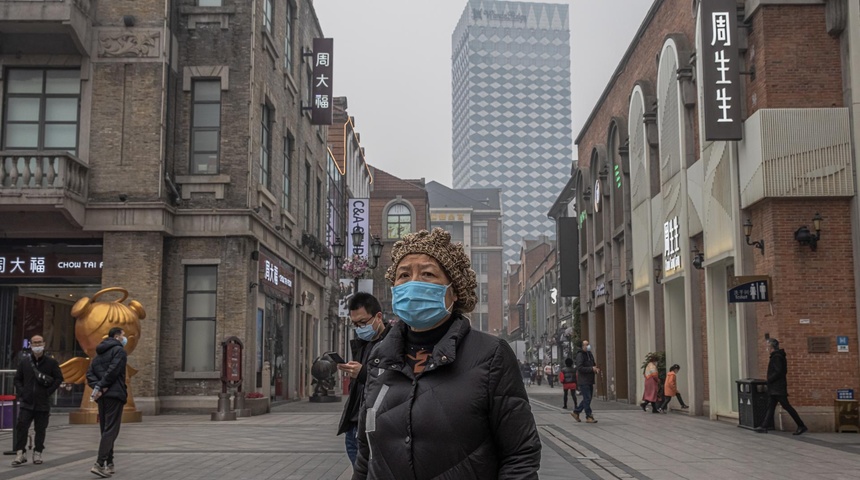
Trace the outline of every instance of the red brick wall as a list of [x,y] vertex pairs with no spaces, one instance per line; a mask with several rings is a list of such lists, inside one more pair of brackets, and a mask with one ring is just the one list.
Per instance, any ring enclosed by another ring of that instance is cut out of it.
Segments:
[[[692,50],[695,46],[695,18],[691,15],[690,0],[664,0],[655,14],[654,18],[641,39],[633,39],[638,44],[624,68],[620,73],[600,109],[591,122],[578,145],[578,157],[585,167],[590,160],[592,149],[597,145],[605,145],[612,117],[628,119],[629,97],[636,82],[640,80],[649,80],[656,89],[658,64],[654,59],[660,54],[664,42],[668,34],[680,34],[687,39],[688,45]],[[685,65],[686,59],[680,56],[681,67]],[[693,114],[694,119],[699,115]]]
[[754,66],[757,77],[746,76],[747,98],[747,108],[750,115],[760,108],[792,108],[839,107],[843,106],[842,77],[839,40],[829,36],[825,29],[825,5],[768,5],[758,9],[751,19],[751,27],[749,31],[749,48],[745,56],[747,68]]
[[[805,406],[832,406],[836,388],[852,388],[860,391],[860,381],[855,298],[850,205],[850,199],[775,199],[761,202],[749,211],[754,225],[751,240],[764,239],[765,255],[754,252],[755,272],[772,276],[773,305],[761,304],[756,307],[757,339],[763,339],[766,332],[779,340],[788,355],[789,375],[788,387],[793,404]],[[817,211],[823,216],[821,239],[815,252],[794,240],[794,231],[803,224],[812,229],[811,219]],[[807,340],[808,336],[827,336],[830,340],[830,353],[808,353]],[[847,335],[849,339],[849,353],[836,353],[836,335]],[[763,348],[757,348],[759,377],[766,373],[768,358]],[[800,319],[809,319],[811,324],[800,324]]]

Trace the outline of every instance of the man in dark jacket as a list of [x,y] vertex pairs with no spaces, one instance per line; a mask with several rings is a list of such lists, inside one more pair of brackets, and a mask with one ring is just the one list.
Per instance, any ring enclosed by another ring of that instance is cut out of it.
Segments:
[[108,333],[108,337],[99,344],[96,349],[97,355],[92,361],[86,375],[88,384],[94,390],[90,400],[97,402],[101,437],[98,452],[97,462],[90,471],[100,477],[106,478],[114,474],[114,445],[119,433],[122,417],[122,411],[127,399],[126,372],[127,354],[124,348],[127,342],[124,330],[119,327],[112,327]]
[[767,373],[767,381],[769,400],[767,412],[764,419],[764,423],[755,429],[756,432],[763,433],[767,433],[767,426],[772,424],[777,402],[789,414],[796,424],[797,430],[792,435],[799,435],[807,431],[807,428],[795,409],[791,406],[788,400],[787,385],[787,363],[785,351],[779,347],[779,342],[774,338],[769,338],[766,343],[769,355],[769,361]]
[[350,343],[353,361],[344,364],[338,365],[338,369],[346,373],[351,378],[348,400],[344,408],[337,435],[346,433],[345,442],[346,450],[351,463],[355,464],[358,449],[357,436],[357,429],[360,407],[364,392],[364,387],[367,377],[367,361],[372,347],[388,333],[389,328],[383,320],[380,304],[374,296],[365,292],[359,292],[350,299],[348,307],[351,322],[357,336]]
[[464,313],[472,311],[476,303],[476,277],[461,244],[451,244],[449,233],[437,228],[431,233],[423,231],[408,235],[392,248],[392,265],[385,277],[392,282],[392,309],[401,320],[371,352],[364,400],[359,421],[359,452],[353,475],[354,480],[404,480],[537,479],[540,465],[540,441],[514,352],[504,340],[473,329]]
[[33,454],[33,464],[42,464],[42,455],[50,413],[50,398],[64,380],[58,361],[44,354],[45,344],[43,337],[35,334],[30,341],[30,352],[25,352],[21,354],[14,379],[14,383],[20,407],[19,415],[17,420],[15,442],[16,458],[12,461],[12,466],[19,466],[27,463],[26,452],[26,446],[30,425],[35,422],[35,434]]
[[593,396],[593,391],[595,380],[595,374],[599,374],[600,370],[596,365],[594,357],[591,351],[591,346],[588,341],[582,341],[582,350],[578,352],[576,357],[577,373],[577,386],[582,396],[582,400],[571,414],[576,421],[580,423],[580,412],[585,411],[587,423],[597,423],[592,414],[591,403]]

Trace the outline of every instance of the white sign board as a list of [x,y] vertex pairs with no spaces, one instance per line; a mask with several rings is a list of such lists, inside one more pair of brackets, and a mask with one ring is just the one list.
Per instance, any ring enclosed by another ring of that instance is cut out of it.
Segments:
[[[354,279],[349,278],[345,278],[339,280],[339,296],[338,315],[341,317],[348,317],[349,315],[348,305],[349,301],[355,293],[353,290],[355,285]],[[358,291],[361,292],[373,293],[373,279],[359,279]]]
[[664,223],[664,272],[669,273],[680,268],[680,231],[678,217],[674,218]]
[[[345,255],[348,258],[357,255],[368,259],[368,250],[370,243],[369,220],[370,200],[365,198],[354,198],[349,200],[348,217],[348,225],[346,235],[346,241],[347,249]],[[358,232],[362,233],[362,243],[356,246],[353,241],[353,232]]]

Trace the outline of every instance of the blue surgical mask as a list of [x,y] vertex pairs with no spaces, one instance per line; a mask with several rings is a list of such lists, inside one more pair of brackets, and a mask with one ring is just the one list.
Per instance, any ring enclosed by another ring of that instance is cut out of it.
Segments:
[[394,313],[408,325],[416,329],[426,329],[434,326],[441,320],[451,313],[445,303],[445,296],[450,285],[441,285],[427,282],[411,281],[392,288],[392,306]]
[[372,322],[371,324],[370,324],[355,328],[355,332],[357,337],[368,342],[373,340],[377,333],[373,326]]
[[121,342],[123,347],[125,347],[128,341],[127,337],[122,337]]
[[591,345],[587,345],[586,347],[586,351],[590,352],[592,350],[592,346]]

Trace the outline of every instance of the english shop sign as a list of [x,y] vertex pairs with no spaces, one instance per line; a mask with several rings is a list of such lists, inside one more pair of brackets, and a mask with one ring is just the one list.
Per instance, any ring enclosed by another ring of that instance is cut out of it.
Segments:
[[96,279],[101,277],[103,265],[101,254],[93,253],[68,253],[32,252],[23,250],[21,251],[0,251],[0,280],[7,278],[21,278],[36,279],[41,278],[90,277]]

